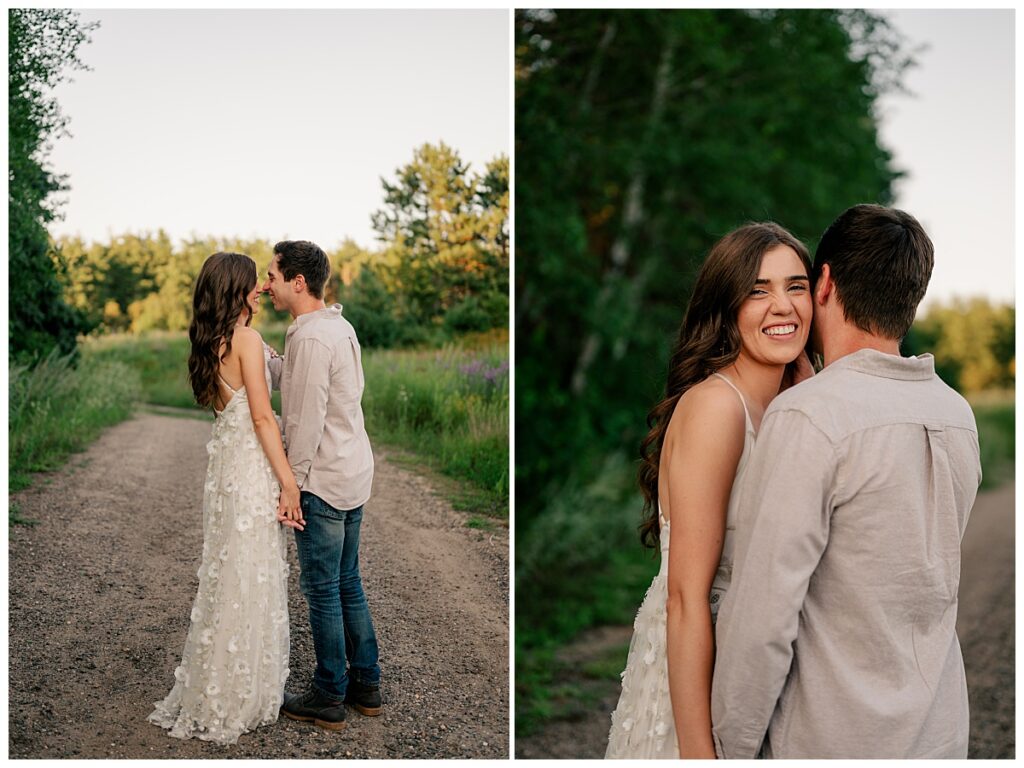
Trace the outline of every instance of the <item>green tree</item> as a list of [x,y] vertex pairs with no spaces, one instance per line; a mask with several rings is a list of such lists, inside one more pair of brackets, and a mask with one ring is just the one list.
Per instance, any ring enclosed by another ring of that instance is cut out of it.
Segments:
[[[188,328],[192,315],[192,290],[202,265],[211,254],[221,251],[230,251],[244,253],[256,261],[258,275],[264,275],[272,256],[273,244],[263,240],[245,240],[218,238],[193,238],[184,242],[168,261],[159,264],[154,271],[153,286],[157,289],[128,305],[128,312],[131,319],[130,329],[134,332],[153,330],[182,330]],[[282,321],[287,316],[274,311],[269,302],[265,302],[257,319],[257,325],[267,321],[268,316]]]
[[173,247],[168,235],[160,229],[155,236],[148,233],[140,235],[125,234],[113,238],[109,244],[94,243],[88,247],[78,238],[61,238],[55,244],[54,253],[59,255],[66,267],[64,275],[65,299],[85,316],[90,326],[100,331],[126,331],[131,325],[130,307],[157,290],[157,274],[169,266],[173,258]]
[[62,264],[51,257],[46,226],[57,215],[54,193],[67,189],[66,179],[47,166],[46,157],[53,140],[67,133],[67,120],[51,90],[67,77],[68,71],[86,69],[77,52],[97,24],[82,25],[76,12],[57,9],[9,9],[9,297],[9,353],[16,357],[36,357],[57,346],[64,354],[76,350],[76,334],[87,329],[83,316],[64,301],[57,274]]
[[429,326],[440,324],[448,311],[473,298],[480,303],[484,295],[508,288],[508,160],[502,156],[489,163],[483,176],[473,175],[456,151],[442,143],[437,146],[426,144],[415,151],[413,161],[399,170],[393,182],[382,178],[385,195],[385,207],[373,214],[373,225],[386,249],[381,263],[387,266],[392,290],[397,294],[399,311],[406,314],[402,321]]
[[1015,312],[1013,306],[993,304],[985,298],[968,299],[955,299],[947,303],[932,305],[923,316],[916,321],[902,347],[906,354],[932,353],[935,358],[936,371],[945,382],[966,395],[989,389],[1012,389],[1015,379]]

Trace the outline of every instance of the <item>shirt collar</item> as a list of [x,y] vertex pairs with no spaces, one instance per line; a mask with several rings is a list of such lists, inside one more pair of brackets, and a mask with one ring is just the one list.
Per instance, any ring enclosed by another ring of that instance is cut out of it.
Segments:
[[312,321],[317,318],[328,318],[341,317],[342,313],[342,304],[335,303],[322,309],[300,315],[296,318],[288,329],[286,336],[291,334],[300,327]]
[[862,349],[843,357],[826,367],[823,372],[834,369],[847,369],[885,378],[904,380],[926,380],[935,376],[934,359],[931,354],[906,357],[888,354],[872,349]]

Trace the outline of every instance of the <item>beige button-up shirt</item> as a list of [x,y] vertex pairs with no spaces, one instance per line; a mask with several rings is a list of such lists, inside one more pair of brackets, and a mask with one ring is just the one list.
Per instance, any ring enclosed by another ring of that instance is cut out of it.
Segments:
[[364,383],[360,348],[354,328],[342,315],[342,305],[337,304],[297,317],[286,333],[284,358],[270,361],[272,379],[281,391],[283,433],[287,456],[299,487],[318,496],[333,507],[342,510],[354,509],[364,504],[370,497],[374,465],[371,447],[365,430],[361,402]]
[[733,579],[719,613],[712,695],[713,731],[720,758],[752,758],[758,755],[779,758],[966,758],[969,731],[968,702],[963,661],[955,630],[960,569],[960,543],[981,477],[977,431],[970,405],[936,376],[931,355],[908,359],[864,349],[835,361],[815,377],[778,396],[767,409],[741,491]]

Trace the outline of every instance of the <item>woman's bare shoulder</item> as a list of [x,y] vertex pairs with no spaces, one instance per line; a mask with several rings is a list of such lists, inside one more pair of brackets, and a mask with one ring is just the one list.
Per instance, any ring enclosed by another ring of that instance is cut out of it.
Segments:
[[236,326],[233,332],[232,339],[232,345],[247,349],[258,348],[262,351],[262,337],[259,332],[252,328],[247,326]]
[[726,438],[738,434],[742,437],[745,426],[745,412],[738,394],[728,383],[716,376],[710,376],[686,391],[677,404],[670,423],[666,439],[698,437],[706,441]]

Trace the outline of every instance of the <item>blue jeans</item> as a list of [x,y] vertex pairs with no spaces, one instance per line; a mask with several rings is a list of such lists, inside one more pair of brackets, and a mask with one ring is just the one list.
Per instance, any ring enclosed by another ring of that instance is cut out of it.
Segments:
[[330,697],[345,698],[350,673],[360,684],[379,685],[378,644],[361,581],[358,562],[359,535],[363,509],[336,510],[314,494],[302,492],[300,501],[306,528],[295,533],[300,570],[300,587],[307,601],[317,663],[312,686]]

